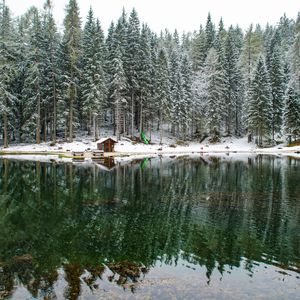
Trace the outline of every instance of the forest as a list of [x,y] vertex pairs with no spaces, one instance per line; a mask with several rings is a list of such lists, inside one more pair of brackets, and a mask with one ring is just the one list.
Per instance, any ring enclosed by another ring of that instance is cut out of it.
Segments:
[[155,132],[159,133],[162,143],[165,130],[177,140],[201,140],[207,136],[211,142],[218,142],[221,136],[246,136],[260,146],[273,145],[278,142],[300,140],[300,13],[295,12],[296,19],[290,19],[284,13],[276,25],[249,24],[247,31],[236,25],[225,26],[222,19],[215,25],[209,13],[206,22],[193,32],[180,33],[163,30],[159,33],[153,32],[146,23],[141,23],[135,8],[129,14],[123,9],[117,22],[112,22],[106,34],[102,29],[101,20],[95,19],[92,7],[83,22],[77,0],[70,0],[67,6],[62,28],[59,30],[54,18],[52,0],[46,0],[42,11],[33,6],[22,16],[14,18],[3,0],[0,5],[0,142],[5,149],[11,143],[33,142],[38,144],[44,141],[55,144],[59,140],[72,141],[78,135],[87,135],[97,140],[104,126],[111,127],[117,138]]

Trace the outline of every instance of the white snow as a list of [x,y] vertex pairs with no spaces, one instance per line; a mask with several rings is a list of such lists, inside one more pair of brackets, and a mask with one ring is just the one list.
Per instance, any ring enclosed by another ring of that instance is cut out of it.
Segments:
[[[190,155],[194,154],[198,155],[217,154],[228,154],[236,156],[238,154],[261,154],[284,155],[292,155],[300,158],[300,146],[291,147],[287,147],[283,145],[279,145],[275,147],[267,148],[259,148],[253,143],[248,143],[247,138],[222,138],[221,143],[211,144],[206,140],[201,143],[191,142],[187,142],[186,146],[181,146],[176,143],[176,139],[166,135],[163,139],[163,144],[159,145],[159,134],[157,133],[151,136],[152,145],[148,145],[132,142],[127,138],[122,138],[115,146],[115,156],[121,155],[122,156],[129,155],[128,160],[136,157],[140,158],[144,156],[169,155],[181,155],[186,154]],[[50,146],[50,143],[32,144],[25,144],[11,145],[9,148],[0,150],[9,153],[18,152],[17,155],[6,156],[4,157],[24,158],[25,156],[29,159],[37,160],[37,156],[42,160],[41,155],[37,154],[48,154],[43,160],[51,161],[54,157],[58,158],[57,153],[71,154],[74,151],[87,151],[97,149],[96,144],[91,137],[80,137],[71,143],[59,143],[54,146]],[[115,138],[114,136],[107,135],[110,137]],[[52,153],[56,155],[49,155]],[[35,155],[32,153],[38,153]],[[27,155],[22,155],[27,153]]]

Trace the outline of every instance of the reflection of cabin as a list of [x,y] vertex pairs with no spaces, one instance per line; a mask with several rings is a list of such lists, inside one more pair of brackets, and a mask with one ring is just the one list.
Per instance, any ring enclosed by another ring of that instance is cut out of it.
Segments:
[[106,171],[110,171],[114,169],[116,166],[114,159],[115,158],[109,157],[105,157],[104,159],[99,161],[97,164],[100,168]]
[[98,141],[97,142],[97,149],[106,152],[114,152],[114,147],[117,142],[115,139],[108,137],[110,138],[103,138]]

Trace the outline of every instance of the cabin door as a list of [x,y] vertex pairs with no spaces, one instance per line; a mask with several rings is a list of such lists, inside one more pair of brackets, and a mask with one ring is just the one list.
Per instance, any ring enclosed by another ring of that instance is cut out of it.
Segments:
[[107,141],[107,143],[105,143],[105,152],[110,152],[110,146],[109,148],[110,144],[110,141]]

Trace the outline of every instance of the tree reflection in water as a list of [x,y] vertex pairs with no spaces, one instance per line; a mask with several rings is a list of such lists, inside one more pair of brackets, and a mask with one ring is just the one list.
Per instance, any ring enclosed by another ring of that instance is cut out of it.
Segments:
[[153,159],[145,162],[137,161],[124,165],[118,165],[108,172],[96,165],[82,165],[34,162],[0,159],[0,298],[12,295],[17,286],[23,285],[34,298],[52,299],[55,295],[55,284],[66,281],[63,296],[67,299],[77,299],[84,284],[91,290],[99,288],[99,279],[110,281],[134,291],[136,282],[141,282],[150,270],[161,264],[176,266],[179,260],[205,268],[208,284],[215,269],[222,275],[226,267],[244,268],[252,276],[257,263],[262,262],[288,270],[300,273],[300,185],[300,161],[295,159],[259,156],[240,160],[235,160],[211,157],[207,158]]

